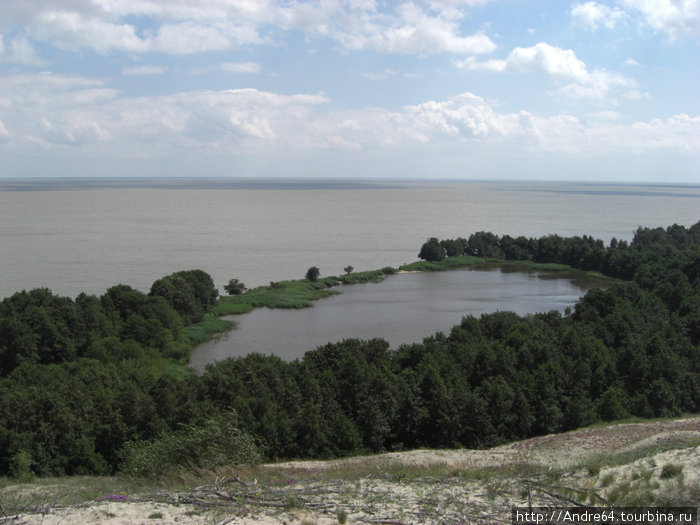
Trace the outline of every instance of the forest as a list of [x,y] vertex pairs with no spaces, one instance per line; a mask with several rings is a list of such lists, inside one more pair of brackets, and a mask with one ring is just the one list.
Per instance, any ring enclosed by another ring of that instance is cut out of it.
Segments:
[[81,294],[74,299],[56,296],[48,288],[19,292],[0,302],[0,474],[28,480],[33,476],[124,473],[141,476],[163,475],[168,469],[210,467],[220,464],[291,458],[323,458],[424,447],[486,447],[509,441],[633,416],[647,418],[697,413],[700,406],[700,222],[690,227],[638,228],[631,243],[614,239],[607,245],[588,236],[563,238],[554,234],[537,239],[478,232],[462,239],[432,240],[420,257],[435,260],[463,255],[500,260],[558,263],[618,279],[610,288],[589,290],[570,311],[521,316],[505,311],[465,318],[448,333],[435,333],[418,343],[391,349],[385,340],[345,340],[309,350],[302,359],[286,362],[277,357],[254,354],[215,363],[199,376],[185,367],[189,349],[201,339],[201,331],[226,329],[211,313],[219,297],[210,275],[200,270],[178,272],[155,281],[147,294],[120,283],[99,296]]

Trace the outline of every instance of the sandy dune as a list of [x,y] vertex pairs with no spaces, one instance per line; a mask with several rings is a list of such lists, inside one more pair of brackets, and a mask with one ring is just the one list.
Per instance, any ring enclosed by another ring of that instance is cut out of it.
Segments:
[[[511,506],[544,505],[559,506],[614,503],[655,504],[659,503],[700,504],[700,417],[595,427],[562,434],[544,436],[484,450],[421,450],[328,461],[302,461],[266,465],[240,475],[231,470],[211,476],[204,485],[188,490],[105,497],[69,507],[54,503],[47,492],[45,504],[26,509],[18,515],[0,514],[0,525],[137,524],[289,524],[374,523],[397,524],[420,523],[510,523]],[[41,481],[31,485],[18,485],[0,489],[0,504],[20,494],[41,490]]]

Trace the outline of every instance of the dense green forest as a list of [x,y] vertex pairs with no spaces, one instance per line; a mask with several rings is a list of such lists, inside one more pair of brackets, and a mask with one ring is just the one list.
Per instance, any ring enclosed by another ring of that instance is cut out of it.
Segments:
[[138,474],[161,474],[168,465],[207,466],[228,462],[297,457],[326,457],[418,447],[481,447],[540,434],[569,430],[598,421],[634,416],[658,417],[698,411],[700,404],[700,222],[691,227],[639,228],[631,243],[613,239],[608,246],[594,238],[548,236],[536,239],[479,232],[465,238],[440,241],[431,238],[422,258],[466,256],[560,263],[622,279],[610,288],[590,290],[565,316],[555,311],[522,317],[508,311],[465,318],[447,334],[437,333],[419,343],[390,349],[384,340],[346,340],[311,350],[301,359],[289,363],[273,356],[252,355],[211,364],[203,375],[196,375],[182,366],[191,347],[208,331],[226,328],[208,313],[217,302],[217,292],[210,276],[201,270],[179,272],[155,281],[148,295],[122,284],[110,288],[100,297],[82,294],[74,299],[56,296],[46,289],[19,292],[0,302],[0,475],[18,476],[128,472]]

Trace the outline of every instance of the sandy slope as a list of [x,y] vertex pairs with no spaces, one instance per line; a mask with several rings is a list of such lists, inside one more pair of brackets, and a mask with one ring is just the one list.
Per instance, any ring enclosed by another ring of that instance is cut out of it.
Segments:
[[[323,524],[338,523],[338,517],[345,514],[349,523],[510,523],[510,508],[527,504],[561,506],[591,502],[601,504],[608,498],[624,497],[636,504],[670,502],[700,505],[700,416],[678,420],[614,425],[534,438],[484,451],[464,450],[421,450],[331,461],[291,462],[264,466],[237,479],[230,471],[227,478],[212,476],[207,484],[188,491],[129,495],[127,501],[114,501],[115,497],[108,497],[69,507],[53,504],[49,493],[43,506],[26,509],[18,516],[0,515],[0,524],[156,524],[171,523],[194,524]],[[0,491],[0,503],[27,492],[41,490],[40,484],[7,487]]]

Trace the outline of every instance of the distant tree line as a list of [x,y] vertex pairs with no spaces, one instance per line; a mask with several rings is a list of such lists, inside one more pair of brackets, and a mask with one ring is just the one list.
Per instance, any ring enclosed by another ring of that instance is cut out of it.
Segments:
[[[505,312],[466,317],[447,334],[437,333],[421,342],[391,349],[384,340],[345,340],[316,348],[293,362],[255,354],[214,363],[199,377],[176,364],[186,353],[182,337],[216,301],[217,293],[209,275],[201,271],[180,272],[156,281],[148,295],[119,284],[100,297],[81,294],[75,300],[57,296],[45,289],[20,292],[0,302],[0,475],[104,474],[123,469],[143,473],[167,455],[177,461],[210,467],[213,462],[249,458],[328,457],[418,447],[485,447],[515,439],[572,429],[598,421],[634,416],[659,417],[699,411],[700,402],[700,222],[691,227],[639,228],[631,243],[613,240],[608,246],[589,237],[511,238],[478,231],[465,240],[437,241],[447,256],[462,253],[485,257],[563,263],[625,279],[607,290],[591,289],[566,316],[555,312],[523,316]],[[226,434],[226,454],[209,438]],[[188,444],[178,451],[172,443]],[[205,451],[196,444],[211,443]]]
[[[439,261],[451,256],[468,255],[485,258],[565,264],[584,271],[597,271],[607,276],[628,280],[633,279],[640,266],[654,266],[654,260],[660,258],[692,257],[692,243],[697,241],[697,225],[689,230],[682,226],[674,225],[666,229],[660,228],[638,228],[635,234],[632,247],[627,241],[612,238],[607,247],[603,241],[587,235],[568,237],[549,235],[538,238],[502,236],[482,231],[471,234],[467,239],[462,238],[441,240],[431,238],[423,244],[419,253],[419,258],[430,261]],[[679,266],[684,261],[675,260],[674,269],[680,270]]]

